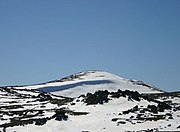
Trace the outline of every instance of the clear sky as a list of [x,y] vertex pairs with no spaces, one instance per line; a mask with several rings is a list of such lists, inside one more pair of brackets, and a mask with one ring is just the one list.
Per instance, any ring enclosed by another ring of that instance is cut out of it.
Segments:
[[101,70],[110,72],[126,78],[142,80],[167,91],[180,90],[180,0],[0,0],[0,86],[9,85],[30,84],[43,82],[60,78],[80,71],[91,70]]

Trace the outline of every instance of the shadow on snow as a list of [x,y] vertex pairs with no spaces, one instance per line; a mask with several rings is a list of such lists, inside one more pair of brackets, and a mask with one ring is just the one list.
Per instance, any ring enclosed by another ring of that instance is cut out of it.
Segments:
[[39,88],[39,90],[46,92],[53,92],[60,91],[68,89],[79,86],[86,85],[94,85],[103,84],[112,83],[112,81],[108,80],[97,80],[93,81],[87,81],[79,82],[71,84],[64,85],[60,86],[52,86]]

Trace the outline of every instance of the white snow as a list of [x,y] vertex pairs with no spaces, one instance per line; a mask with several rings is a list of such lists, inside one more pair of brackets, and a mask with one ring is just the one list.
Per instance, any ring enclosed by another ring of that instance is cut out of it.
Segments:
[[[127,114],[121,114],[122,112],[132,108],[137,105],[140,107],[145,108],[149,105],[157,105],[156,103],[152,102],[142,99],[139,101],[128,101],[128,98],[122,97],[115,99],[109,100],[109,102],[102,105],[86,105],[85,103],[81,102],[82,98],[77,98],[81,101],[77,102],[75,96],[76,97],[89,92],[93,93],[99,90],[108,90],[109,92],[116,91],[119,89],[124,90],[138,91],[140,93],[160,93],[162,92],[149,85],[142,85],[138,84],[136,80],[128,80],[110,73],[99,71],[90,71],[86,72],[82,72],[66,78],[55,81],[42,84],[28,86],[16,87],[18,94],[29,94],[37,96],[39,93],[28,91],[21,91],[21,89],[36,89],[47,90],[51,93],[55,95],[70,97],[75,97],[74,101],[75,105],[68,104],[60,106],[54,105],[48,102],[43,102],[44,104],[33,102],[32,103],[33,99],[29,99],[30,103],[31,105],[27,105],[28,99],[17,99],[13,96],[5,96],[6,92],[0,91],[0,106],[8,105],[8,102],[14,101],[18,101],[15,105],[20,104],[24,105],[24,108],[20,108],[17,110],[30,109],[35,109],[39,110],[44,109],[40,106],[44,105],[46,109],[60,108],[64,107],[76,112],[87,112],[90,114],[76,116],[72,115],[68,115],[68,120],[64,121],[48,120],[46,124],[39,126],[32,124],[21,126],[8,127],[5,132],[60,132],[58,131],[67,132],[80,132],[84,131],[93,132],[115,132],[134,131],[147,130],[148,128],[152,129],[152,128],[165,131],[177,131],[177,128],[180,124],[180,111],[173,112],[170,110],[159,114],[166,114],[166,112],[173,113],[173,119],[169,119],[154,121],[143,121],[133,120],[127,121],[125,120],[130,118],[132,116],[137,116],[138,112],[131,113]],[[170,100],[178,105],[180,102],[180,98],[176,97]],[[117,122],[112,121],[113,118],[118,118],[118,121],[126,121],[126,124],[121,124]],[[47,112],[43,115],[46,117],[52,116],[53,112]],[[0,115],[5,119],[11,118],[10,116],[4,115]],[[6,123],[6,120],[0,120],[0,124]],[[153,116],[148,112],[144,114],[147,116]],[[0,131],[3,131],[2,128],[0,128]],[[52,98],[56,98],[55,96]],[[171,124],[171,126],[167,125]]]
[[[89,72],[84,72],[76,74],[73,75],[78,76],[80,75],[80,77],[67,81],[61,82],[57,82],[47,83],[38,85],[26,86],[22,88],[31,89],[39,89],[44,90],[48,89],[51,93],[55,95],[59,95],[69,97],[77,97],[83,94],[85,94],[89,92],[93,93],[98,90],[104,90],[113,91],[117,91],[118,89],[125,90],[137,91],[140,93],[160,93],[162,92],[158,90],[154,90],[152,86],[152,88],[140,85],[135,84],[129,80],[115,75],[107,72],[99,71],[87,71]],[[61,90],[65,88],[67,89],[63,90]]]
[[[138,123],[134,120],[134,125],[129,122],[125,124],[119,124],[115,122],[110,121],[114,118],[121,118],[123,122],[125,118],[126,119],[129,119],[130,116],[136,116],[136,114],[135,113],[131,113],[126,115],[118,115],[123,111],[129,109],[135,106],[135,105],[144,106],[151,104],[144,100],[132,102],[133,101],[127,101],[127,98],[120,97],[122,98],[112,100],[108,103],[106,103],[102,105],[91,105],[87,106],[82,102],[77,102],[76,105],[72,105],[74,106],[68,105],[69,109],[81,112],[89,112],[89,115],[73,116],[69,115],[69,120],[65,121],[58,122],[54,120],[48,121],[45,125],[41,126],[29,125],[22,127],[23,126],[18,126],[11,128],[7,128],[7,132],[17,131],[18,132],[32,132],[30,131],[37,132],[44,132],[42,131],[51,132],[55,132],[59,131],[68,132],[79,132],[83,131],[96,132],[111,132],[109,131],[115,132],[134,131],[147,130],[148,128],[152,129],[152,128],[161,130],[166,131],[177,131],[177,126],[179,125],[180,121],[180,117],[177,116],[180,115],[180,112],[177,112],[172,116],[176,119],[172,120],[167,120],[149,121]],[[168,125],[171,124],[170,128]],[[160,114],[164,114],[163,112]]]

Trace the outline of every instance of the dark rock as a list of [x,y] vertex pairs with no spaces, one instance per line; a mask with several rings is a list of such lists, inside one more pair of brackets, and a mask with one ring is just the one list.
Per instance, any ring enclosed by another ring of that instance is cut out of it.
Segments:
[[172,124],[168,124],[168,127],[172,126],[170,125]]
[[97,91],[93,94],[89,93],[88,92],[84,100],[85,103],[87,103],[87,105],[99,104],[103,104],[104,102],[108,102],[109,98],[108,97],[109,92],[107,90],[103,91],[99,91],[101,90]]
[[85,95],[83,94],[78,97],[79,98],[83,97],[84,99]]
[[165,109],[170,110],[172,107],[164,102],[159,102],[157,107],[158,111],[163,112],[165,111],[163,110],[167,110]]
[[174,119],[171,115],[168,119]]
[[124,121],[119,121],[118,124],[126,124],[126,122]]
[[75,105],[77,103],[71,103],[71,105]]
[[145,112],[144,108],[143,110],[138,111],[141,113],[145,113]]
[[138,111],[138,105],[137,105],[133,107],[133,111]]
[[155,105],[148,105],[147,108],[149,111],[157,114],[158,113],[157,108]]
[[166,113],[166,116],[172,116],[172,114],[170,113]]
[[180,128],[180,124],[177,128],[178,130]]
[[54,115],[51,117],[56,119],[54,120],[60,121],[65,120],[65,122],[68,118],[68,116],[64,114],[67,113],[63,110],[56,110]]
[[49,95],[45,93],[41,93],[36,97],[41,98],[38,100],[42,102],[43,101],[47,101],[52,99],[53,98]]
[[133,119],[134,117],[135,116],[131,116],[130,119]]
[[55,104],[59,106],[66,104],[73,101],[73,99],[69,98],[66,98],[62,99],[52,99],[51,98],[50,103]]
[[119,118],[114,118],[110,121],[116,122]]
[[40,106],[40,108],[45,108],[47,106],[42,106],[44,105]]
[[80,102],[79,98],[78,100],[77,98],[76,102]]
[[112,98],[118,98],[122,96],[122,91],[120,89],[116,92],[112,92],[110,93]]
[[175,108],[172,110],[175,112],[178,110]]
[[122,92],[122,94],[123,92],[126,96],[127,94],[129,99],[133,99],[137,101],[141,101],[140,100],[141,95],[136,91],[135,92],[133,91],[126,90]]
[[123,111],[123,114],[129,114],[130,112],[134,113],[132,112],[138,111],[138,106],[137,105],[135,106],[131,109],[129,109],[125,111]]
[[46,118],[42,118],[44,119],[40,119],[36,120],[35,125],[42,125],[46,124],[47,120]]

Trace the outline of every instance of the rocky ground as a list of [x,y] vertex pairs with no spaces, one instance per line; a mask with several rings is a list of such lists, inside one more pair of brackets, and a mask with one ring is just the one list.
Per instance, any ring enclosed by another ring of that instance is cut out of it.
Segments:
[[[110,92],[107,90],[96,91],[95,93],[89,93],[80,96],[76,98],[71,98],[67,97],[57,96],[37,90],[24,89],[20,88],[21,89],[10,87],[0,87],[0,131],[4,132],[9,131],[18,131],[31,125],[43,127],[47,123],[51,121],[56,122],[67,122],[69,121],[77,123],[77,122],[81,123],[78,130],[84,131],[87,121],[85,126],[82,121],[90,118],[92,119],[96,117],[96,121],[97,120],[103,121],[100,118],[104,119],[104,124],[98,124],[104,126],[102,130],[107,131],[109,130],[108,126],[107,122],[109,122],[113,125],[109,125],[109,127],[116,127],[115,131],[126,131],[120,127],[124,127],[130,126],[132,131],[146,131],[169,130],[175,130],[180,131],[180,92],[167,93],[149,94],[141,94],[136,91],[132,91],[128,90],[123,91],[119,90],[115,92]],[[148,123],[157,124],[155,125],[149,125],[149,128],[145,127],[145,128],[141,126]],[[93,131],[94,128],[88,127],[86,131]],[[91,120],[88,125],[93,125]],[[140,126],[137,129],[133,126]],[[57,128],[61,128],[61,124]],[[68,128],[67,131],[71,131]]]

